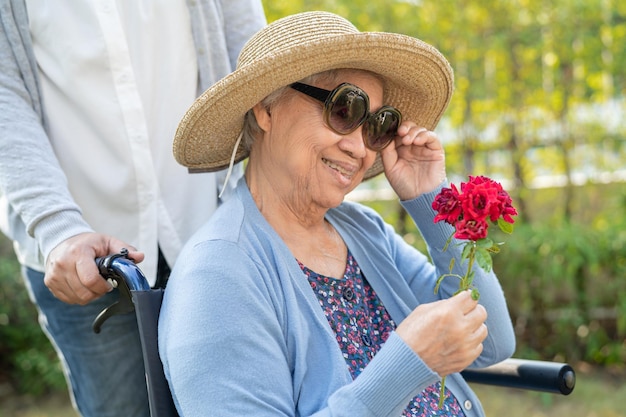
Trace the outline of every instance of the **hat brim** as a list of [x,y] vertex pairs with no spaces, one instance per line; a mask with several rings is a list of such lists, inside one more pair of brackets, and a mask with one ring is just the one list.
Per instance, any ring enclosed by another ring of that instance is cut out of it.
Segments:
[[[303,43],[262,58],[240,67],[205,91],[190,107],[180,122],[174,139],[173,150],[176,160],[191,171],[216,171],[226,168],[229,164],[236,141],[242,129],[245,113],[255,105],[275,90],[311,75],[333,69],[358,69],[370,71],[381,75],[385,81],[384,103],[399,108],[405,120],[410,120],[430,130],[434,129],[445,111],[453,92],[453,72],[448,62],[434,47],[415,38],[399,34],[376,32],[356,32]],[[372,178],[383,171],[379,154],[374,164],[365,174],[364,179]],[[235,154],[235,161],[239,162],[249,155],[241,144]]]

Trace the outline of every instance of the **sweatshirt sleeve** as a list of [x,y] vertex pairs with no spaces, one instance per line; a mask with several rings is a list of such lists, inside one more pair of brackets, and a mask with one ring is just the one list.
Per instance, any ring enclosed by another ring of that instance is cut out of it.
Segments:
[[222,6],[226,40],[232,68],[235,69],[239,54],[244,45],[252,36],[266,25],[266,20],[262,3],[260,0],[222,0]]
[[[76,234],[92,230],[82,218],[80,210],[69,193],[65,176],[59,165],[44,128],[37,81],[37,71],[32,52],[28,30],[26,12],[23,2],[2,2],[0,13],[0,109],[0,191],[13,213],[17,214],[25,226],[29,235],[36,238],[45,257],[60,242]],[[22,22],[21,27],[16,21]]]

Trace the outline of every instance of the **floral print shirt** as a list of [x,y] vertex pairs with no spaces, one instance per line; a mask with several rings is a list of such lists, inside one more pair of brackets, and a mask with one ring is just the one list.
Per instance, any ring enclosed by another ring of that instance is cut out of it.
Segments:
[[[352,254],[348,252],[346,268],[342,280],[318,274],[299,263],[318,299],[338,342],[353,378],[357,377],[382,346],[396,326],[378,297],[365,278]],[[446,387],[444,404],[442,408],[438,406],[440,395],[440,382],[430,386],[412,399],[403,413],[405,417],[432,416],[464,416],[461,406],[451,392]]]

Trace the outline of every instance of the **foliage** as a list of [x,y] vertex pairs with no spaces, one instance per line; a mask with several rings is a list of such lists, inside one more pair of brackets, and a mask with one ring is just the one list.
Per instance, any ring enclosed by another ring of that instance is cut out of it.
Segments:
[[519,225],[511,241],[506,256],[494,260],[494,267],[507,294],[510,310],[516,327],[518,343],[528,349],[539,353],[546,358],[561,358],[576,362],[582,360],[604,365],[625,363],[626,359],[626,348],[624,344],[626,332],[622,318],[626,303],[626,284],[620,279],[626,271],[626,234],[615,227],[601,232],[583,224],[564,223],[545,225]]
[[[460,180],[468,174],[480,174],[511,181],[506,186],[517,201],[521,220],[532,220],[537,214],[526,204],[527,188],[542,185],[546,176],[562,181],[567,188],[578,181],[579,177],[602,181],[601,176],[615,176],[614,171],[623,170],[623,162],[626,158],[626,128],[621,117],[626,110],[626,72],[622,71],[626,64],[626,3],[607,0],[572,1],[566,0],[497,0],[489,2],[477,0],[397,0],[376,2],[360,0],[317,0],[273,1],[265,0],[264,5],[269,22],[292,13],[310,10],[326,10],[345,16],[361,30],[397,32],[417,37],[437,47],[449,60],[454,70],[456,90],[451,103],[438,129],[446,147],[449,172],[460,173]],[[562,217],[571,216],[571,192],[560,207]]]
[[36,309],[29,299],[27,292],[21,279],[19,268],[14,256],[7,249],[9,244],[0,235],[0,284],[0,382],[7,382],[18,392],[39,395],[52,390],[58,390],[65,387],[65,379],[54,349],[38,325]]

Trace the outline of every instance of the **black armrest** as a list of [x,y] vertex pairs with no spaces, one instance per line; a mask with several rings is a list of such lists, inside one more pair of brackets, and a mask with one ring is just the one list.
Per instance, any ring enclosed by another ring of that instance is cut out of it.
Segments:
[[568,395],[574,390],[576,377],[575,372],[570,365],[563,363],[544,361],[517,359],[512,358],[483,369],[466,369],[461,374],[467,382],[547,392]]

